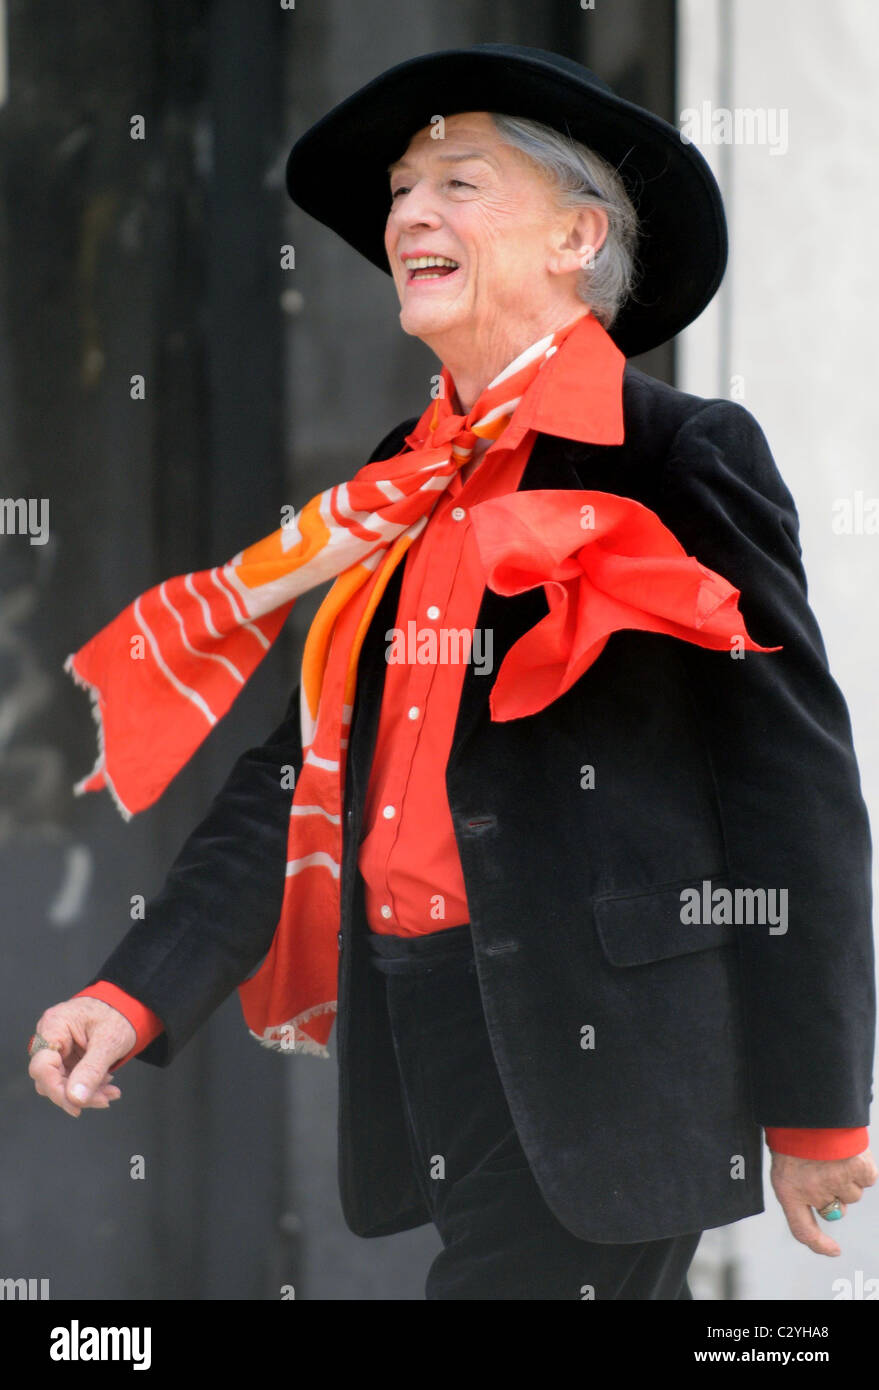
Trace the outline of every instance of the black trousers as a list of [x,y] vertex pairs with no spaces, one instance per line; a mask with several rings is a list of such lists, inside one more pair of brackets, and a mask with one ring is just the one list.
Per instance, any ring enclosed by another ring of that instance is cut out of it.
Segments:
[[444,1247],[430,1267],[426,1283],[427,1300],[543,1300],[588,1299],[674,1300],[692,1298],[686,1276],[702,1232],[638,1244],[598,1244],[579,1239],[558,1221],[543,1199],[518,1139],[494,1061],[482,1007],[469,927],[465,924],[412,939],[369,933],[372,965],[385,976],[391,1028],[408,1118],[412,1152],[421,1186]]

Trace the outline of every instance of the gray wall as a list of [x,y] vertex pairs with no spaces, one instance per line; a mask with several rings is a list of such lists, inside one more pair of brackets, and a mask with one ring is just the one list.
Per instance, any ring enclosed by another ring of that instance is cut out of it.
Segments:
[[[680,7],[679,108],[721,107],[762,116],[766,138],[699,144],[722,181],[731,229],[730,269],[717,300],[681,338],[679,384],[684,390],[739,399],[759,420],[797,505],[811,602],[821,627],[833,673],[849,704],[865,797],[875,831],[879,813],[879,726],[876,715],[879,537],[865,529],[833,530],[836,504],[879,497],[875,433],[874,336],[879,280],[874,238],[879,209],[876,179],[875,95],[879,81],[879,8],[870,0],[841,0],[831,9],[814,0],[735,0],[686,0]],[[828,1300],[879,1275],[879,1216],[874,1190],[833,1229],[843,1252],[838,1258],[819,1257],[795,1242],[767,1183],[767,1213],[705,1237],[700,1252],[706,1263],[716,1256],[736,1262],[740,1297]]]

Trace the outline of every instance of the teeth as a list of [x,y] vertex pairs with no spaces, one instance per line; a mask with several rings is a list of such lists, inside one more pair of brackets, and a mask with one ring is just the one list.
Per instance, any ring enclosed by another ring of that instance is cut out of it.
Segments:
[[413,258],[404,258],[405,264],[410,271],[418,269],[427,268],[431,266],[446,266],[457,267],[458,263],[451,259],[440,256],[424,256]]

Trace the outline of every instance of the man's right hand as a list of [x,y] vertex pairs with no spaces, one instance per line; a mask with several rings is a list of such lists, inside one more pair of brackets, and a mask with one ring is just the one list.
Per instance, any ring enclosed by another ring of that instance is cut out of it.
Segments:
[[130,1022],[117,1010],[100,1000],[84,996],[66,1001],[50,1008],[39,1019],[36,1030],[52,1047],[39,1049],[31,1058],[28,1071],[37,1092],[76,1118],[84,1108],[108,1108],[110,1103],[121,1096],[121,1091],[113,1082],[110,1068],[129,1053],[136,1043],[136,1033]]

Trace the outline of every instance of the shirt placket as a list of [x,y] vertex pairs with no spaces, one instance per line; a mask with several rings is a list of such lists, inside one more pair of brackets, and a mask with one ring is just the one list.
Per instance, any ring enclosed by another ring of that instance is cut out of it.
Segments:
[[[439,647],[439,635],[450,601],[465,539],[465,529],[458,524],[466,514],[456,501],[463,488],[460,476],[455,474],[423,534],[422,543],[426,551],[421,557],[424,568],[417,594],[414,613],[409,612],[403,617],[407,659],[417,656],[418,640],[426,628],[437,632],[437,651]],[[416,661],[409,664],[406,692],[406,717],[400,736],[399,757],[394,760],[395,771],[387,785],[387,795],[377,814],[388,826],[383,858],[384,898],[380,911],[384,921],[395,920],[397,913],[390,882],[392,875],[392,860],[397,843],[402,811],[425,714],[437,674],[437,663]],[[409,624],[415,622],[414,642],[409,647]]]

